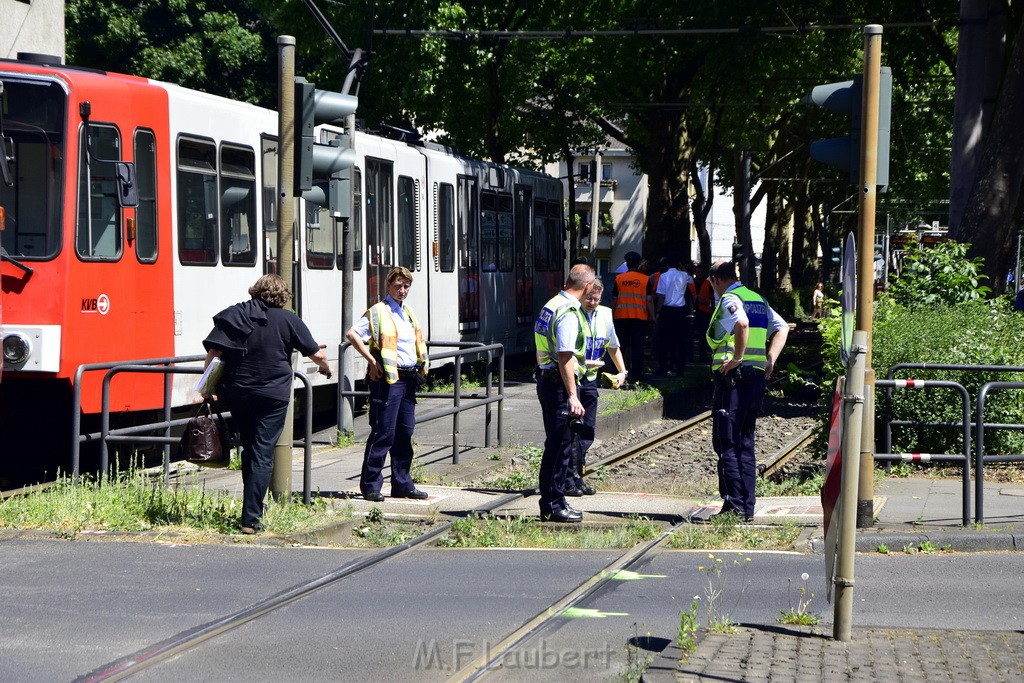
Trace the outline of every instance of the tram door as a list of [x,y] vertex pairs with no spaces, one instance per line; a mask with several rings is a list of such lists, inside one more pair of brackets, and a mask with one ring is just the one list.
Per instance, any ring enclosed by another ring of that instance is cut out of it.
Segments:
[[365,242],[367,289],[367,307],[385,299],[387,294],[386,276],[395,263],[393,230],[394,198],[394,171],[392,162],[367,157],[365,173],[365,220],[366,238]]
[[475,177],[459,176],[457,194],[457,222],[459,265],[458,269],[459,283],[459,328],[461,333],[480,330],[480,314],[479,257],[480,253],[479,236],[479,222],[480,216],[478,194],[478,181]]
[[517,185],[514,192],[515,278],[515,297],[517,326],[533,326],[533,253],[530,227],[533,220],[533,192],[528,186]]

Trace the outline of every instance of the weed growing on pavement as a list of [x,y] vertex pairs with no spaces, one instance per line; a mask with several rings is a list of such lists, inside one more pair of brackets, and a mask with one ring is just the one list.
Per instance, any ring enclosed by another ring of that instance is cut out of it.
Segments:
[[[482,384],[479,380],[463,374],[460,377],[460,396],[477,393],[482,388]],[[431,383],[427,390],[429,393],[448,394],[454,394],[455,390],[455,384],[453,379],[452,381],[444,382]]]
[[697,633],[699,626],[699,619],[698,615],[700,600],[699,596],[695,595],[692,600],[689,609],[681,612],[679,625],[677,635],[677,644],[681,652],[680,661],[687,661],[689,654],[696,650],[697,642]]
[[878,554],[889,554],[890,550],[888,546],[883,543],[878,545],[877,550]]
[[639,385],[633,389],[622,389],[606,394],[606,399],[603,403],[599,416],[614,414],[635,406],[645,404],[661,397],[661,393],[656,389],[646,385]]
[[353,432],[348,430],[336,430],[335,445],[340,448],[346,448],[353,445],[355,441]]
[[[645,653],[641,654],[641,648],[636,644],[642,640],[638,633],[638,625],[634,622],[633,627],[634,636],[628,640],[625,648],[626,654],[626,665],[624,670],[619,673],[616,680],[625,683],[639,683],[643,678],[643,674],[653,661],[652,657]],[[651,633],[647,632],[647,638],[650,638]]]
[[440,547],[482,547],[584,549],[627,548],[641,542],[653,539],[659,532],[659,527],[647,518],[635,517],[628,520],[626,524],[608,528],[574,527],[552,527],[541,524],[535,517],[523,515],[508,517],[471,514],[454,522],[448,532],[437,541]]
[[[750,584],[747,574],[747,568],[751,560],[740,553],[729,562],[709,552],[707,564],[697,568],[704,574],[704,593],[706,601],[706,626],[709,631],[724,633],[732,633],[736,628],[728,612],[736,607]],[[738,592],[728,611],[725,604],[727,592],[733,584],[731,581],[739,581]],[[740,577],[730,580],[730,575],[738,572]]]
[[792,625],[816,625],[821,617],[807,610],[815,594],[809,591],[808,586],[809,574],[805,572],[800,576],[804,584],[798,588],[798,596],[795,607],[793,602],[792,579],[787,579],[789,584],[787,593],[789,600],[789,607],[781,611],[779,622]]
[[[235,533],[239,530],[240,502],[224,492],[205,490],[195,474],[192,481],[179,481],[170,486],[135,469],[130,468],[106,478],[101,482],[85,476],[77,487],[69,476],[62,475],[47,489],[14,496],[0,503],[0,527],[53,530],[63,537],[73,537],[84,530],[123,531],[146,531],[157,530],[175,533],[199,531],[223,534]],[[314,498],[312,506],[294,505],[290,499],[278,501],[270,497],[267,502],[266,512],[262,521],[265,529],[273,533],[289,533],[323,526],[326,517],[346,514],[329,509],[325,498]]]
[[907,478],[914,474],[915,467],[912,463],[900,461],[893,464],[889,467],[888,475],[894,478]]
[[538,484],[541,458],[543,454],[543,449],[532,444],[527,444],[520,448],[519,457],[514,457],[504,466],[500,469],[498,475],[480,482],[482,487],[503,490],[521,490],[534,487]]
[[809,475],[800,474],[776,481],[759,477],[756,482],[755,491],[757,497],[808,496],[819,495],[824,481],[824,471],[816,470]]
[[352,547],[393,547],[409,541],[424,533],[424,523],[386,519],[380,507],[374,505],[366,515],[363,523],[352,528]]

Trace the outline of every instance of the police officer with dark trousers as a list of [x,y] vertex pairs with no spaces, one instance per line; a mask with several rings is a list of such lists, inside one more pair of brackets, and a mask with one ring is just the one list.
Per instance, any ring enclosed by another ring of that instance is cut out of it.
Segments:
[[713,403],[713,445],[719,458],[718,465],[720,494],[723,500],[721,514],[734,514],[742,521],[753,521],[755,509],[756,459],[755,452],[755,424],[761,407],[766,385],[788,336],[788,325],[761,296],[738,282],[733,261],[721,260],[712,265],[708,278],[718,299],[706,336],[713,355],[711,367],[715,383]]
[[568,506],[564,493],[570,471],[572,440],[570,421],[580,422],[585,413],[579,391],[579,382],[584,369],[578,367],[576,358],[583,355],[581,328],[581,301],[588,292],[595,277],[595,271],[589,265],[581,264],[572,267],[563,290],[549,300],[537,316],[534,328],[537,359],[536,383],[545,431],[545,441],[539,476],[540,482],[540,516],[543,521],[582,522],[582,513]]
[[345,335],[352,346],[367,362],[367,378],[370,396],[369,415],[370,433],[367,440],[360,480],[360,490],[365,500],[376,502],[382,501],[383,466],[389,450],[391,454],[391,496],[397,498],[427,499],[428,494],[415,488],[410,471],[413,455],[412,436],[415,425],[415,394],[428,372],[427,347],[419,324],[411,308],[404,304],[413,280],[411,272],[403,267],[396,267],[389,272],[386,279],[388,293],[384,300],[370,307]]

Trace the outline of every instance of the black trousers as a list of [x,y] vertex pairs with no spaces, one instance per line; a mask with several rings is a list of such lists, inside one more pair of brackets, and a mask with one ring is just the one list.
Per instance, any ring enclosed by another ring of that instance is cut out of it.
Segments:
[[244,393],[225,392],[225,402],[230,409],[239,432],[242,448],[241,456],[242,466],[243,494],[241,525],[259,529],[264,509],[264,501],[273,472],[275,447],[284,427],[289,401]]
[[659,312],[658,331],[658,350],[659,372],[663,374],[668,371],[682,372],[685,368],[690,357],[691,333],[691,323],[687,307],[663,306]]
[[755,437],[756,420],[760,412],[766,385],[765,372],[749,367],[743,367],[729,374],[736,375],[735,382],[724,381],[720,376],[715,378],[716,385],[713,400],[713,446],[719,457],[718,464],[719,486],[724,512],[735,511],[742,517],[753,517],[755,505],[756,468]]
[[538,399],[540,403],[545,432],[545,440],[539,476],[540,498],[539,502],[540,512],[542,516],[563,511],[568,507],[563,491],[570,484],[566,481],[570,471],[572,435],[568,427],[569,417],[567,401],[568,395],[561,379],[556,373],[546,374],[539,373],[536,377]]
[[649,323],[645,320],[626,318],[616,318],[614,322],[621,349],[624,356],[628,363],[627,369],[629,373],[629,379],[634,382],[643,380],[645,373],[644,365],[645,361],[645,347]]

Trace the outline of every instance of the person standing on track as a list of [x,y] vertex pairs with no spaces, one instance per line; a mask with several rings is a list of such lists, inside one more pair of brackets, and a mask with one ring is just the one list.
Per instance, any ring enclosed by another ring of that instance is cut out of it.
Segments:
[[[218,357],[226,364],[216,392],[229,409],[240,433],[243,489],[241,530],[245,535],[260,532],[265,498],[274,468],[274,449],[283,430],[292,390],[293,374],[291,355],[294,349],[305,355],[318,366],[318,372],[329,378],[333,375],[323,346],[315,341],[305,323],[293,312],[284,308],[291,300],[291,292],[285,280],[278,275],[270,274],[261,277],[248,291],[252,299],[226,308],[214,316],[214,328],[202,343],[208,352],[204,368]],[[203,399],[210,398],[211,392],[203,392]]]
[[538,397],[541,407],[545,431],[545,441],[539,476],[540,499],[539,503],[541,519],[545,521],[570,522],[582,522],[582,513],[568,506],[564,493],[570,468],[572,439],[569,421],[583,418],[585,411],[580,397],[579,384],[583,369],[577,367],[576,358],[582,355],[582,326],[581,300],[589,291],[596,277],[594,270],[590,266],[581,264],[571,268],[563,290],[549,300],[537,316],[534,326],[537,361],[536,379]]
[[382,502],[383,467],[387,454],[391,452],[391,496],[395,498],[427,499],[428,493],[416,489],[410,472],[413,456],[412,437],[415,425],[416,393],[428,374],[427,346],[420,326],[411,308],[404,304],[413,280],[412,273],[403,266],[390,269],[386,279],[388,293],[384,300],[370,307],[345,335],[352,346],[367,362],[367,381],[370,393],[369,422],[371,431],[367,439],[360,479],[360,491],[366,501]]
[[621,337],[622,346],[630,362],[633,383],[645,380],[644,359],[647,333],[653,314],[652,288],[650,278],[640,270],[641,256],[638,252],[628,252],[625,257],[628,270],[615,276],[612,290],[611,305],[614,311],[614,322]]
[[681,268],[682,262],[678,253],[672,253],[665,258],[669,267],[658,280],[655,296],[657,321],[656,344],[658,351],[658,374],[664,376],[682,375],[685,370],[690,354],[688,346],[692,343],[689,315],[689,302],[690,298],[688,286],[692,280],[688,272]]
[[719,299],[705,336],[713,354],[711,368],[715,382],[713,405],[713,444],[718,457],[719,486],[723,504],[720,514],[736,514],[741,521],[753,521],[755,509],[756,459],[755,450],[755,426],[763,399],[767,379],[771,374],[788,337],[788,325],[761,296],[738,282],[733,261],[723,260],[715,263],[710,270],[709,281]]
[[607,350],[618,373],[611,378],[615,389],[624,385],[627,373],[621,352],[611,309],[600,304],[604,287],[600,279],[594,281],[581,303],[584,323],[581,327],[583,354],[575,360],[583,372],[579,390],[584,410],[581,429],[575,434],[569,473],[566,477],[566,487],[563,491],[565,496],[575,497],[596,494],[596,489],[586,484],[583,478],[586,455],[595,438],[599,392],[599,376],[604,363],[603,358]]

